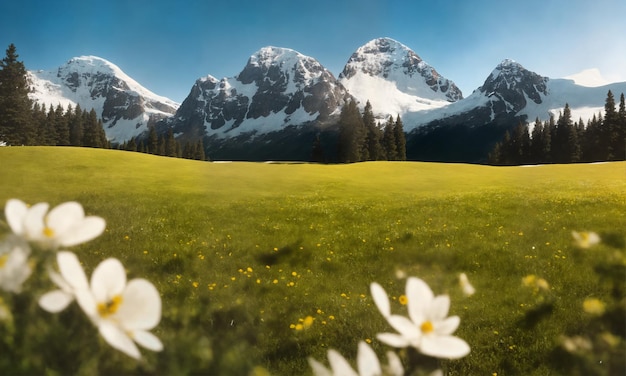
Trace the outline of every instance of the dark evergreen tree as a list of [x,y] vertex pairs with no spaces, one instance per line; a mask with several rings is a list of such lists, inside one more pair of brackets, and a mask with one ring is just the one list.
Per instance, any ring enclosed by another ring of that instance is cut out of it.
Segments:
[[57,124],[60,120],[58,118],[59,114],[52,105],[50,107],[47,114],[46,120],[46,124],[42,134],[42,145],[51,146],[56,146],[56,140],[57,136],[56,132]]
[[621,93],[618,114],[618,124],[617,122],[618,130],[617,134],[618,136],[617,144],[618,149],[616,151],[618,158],[616,159],[626,159],[626,105],[625,100],[624,93]]
[[398,158],[397,143],[395,134],[394,129],[395,121],[394,123],[393,117],[390,116],[384,128],[383,135],[383,141],[382,143],[386,153],[387,160],[397,160]]
[[542,162],[543,158],[543,124],[538,117],[535,120],[531,134],[529,153],[528,163],[534,164]]
[[177,147],[175,137],[174,139],[173,129],[170,127],[168,130],[167,135],[165,139],[165,155],[171,157],[176,157],[177,155]]
[[367,100],[362,117],[363,118],[363,122],[366,132],[366,141],[368,156],[368,160],[382,160],[386,159],[386,154],[381,144],[382,136],[382,132],[376,123],[372,108],[371,103]]
[[365,129],[361,115],[354,100],[352,100],[342,107],[339,122],[338,151],[338,158],[340,162],[345,163],[358,162],[363,160],[363,152],[365,149]]
[[158,134],[157,134],[155,126],[149,126],[148,143],[148,153],[153,154],[158,154]]
[[606,154],[604,158],[606,160],[615,160],[621,149],[621,140],[619,140],[619,116],[615,106],[615,100],[612,92],[609,90],[607,94],[605,105],[604,120],[601,129],[601,142],[606,148]]
[[319,134],[317,134],[313,142],[310,161],[313,162],[320,163],[324,163],[325,161],[324,153],[322,145]]
[[195,147],[195,153],[193,157],[193,159],[197,160],[204,161],[206,160],[206,156],[204,146],[202,139],[200,139],[196,142]]
[[32,120],[36,135],[36,140],[35,145],[43,145],[44,141],[43,137],[45,133],[47,125],[47,116],[45,103],[41,106],[35,101],[32,111]]
[[396,144],[396,160],[402,161],[406,161],[406,137],[404,132],[403,125],[400,115],[397,115],[396,121],[395,121],[393,130],[394,132],[394,136]]
[[19,56],[14,45],[11,43],[6,51],[6,57],[0,61],[0,141],[3,141],[10,145],[29,145],[37,142],[36,131],[32,121],[32,101],[27,97],[30,89],[25,67],[23,62],[17,60]]
[[60,104],[55,108],[55,117],[56,121],[54,125],[55,135],[55,145],[60,146],[66,146],[70,145],[70,141],[69,128],[68,120],[69,116],[65,116],[72,111],[71,104],[66,112]]
[[74,112],[69,114],[68,124],[69,128],[69,135],[70,145],[75,146],[83,146],[83,131],[84,127],[83,122],[83,111],[79,104],[77,104]]

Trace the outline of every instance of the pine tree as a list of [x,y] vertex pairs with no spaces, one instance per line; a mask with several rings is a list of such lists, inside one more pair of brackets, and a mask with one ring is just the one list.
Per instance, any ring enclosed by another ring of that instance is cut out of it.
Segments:
[[206,156],[204,146],[202,139],[200,139],[196,142],[195,149],[195,153],[193,157],[193,159],[197,160],[204,161],[206,160]]
[[169,127],[167,135],[165,139],[165,155],[171,157],[175,157],[177,156],[176,143],[173,132],[173,128]]
[[345,163],[358,162],[363,160],[363,152],[365,148],[365,137],[366,139],[365,128],[361,115],[358,110],[356,102],[353,99],[342,107],[339,121],[338,152],[338,157],[340,162]]
[[542,156],[543,136],[543,124],[538,117],[535,120],[531,134],[528,163],[535,164],[541,162],[543,158]]
[[52,146],[56,146],[56,140],[57,136],[56,132],[57,122],[59,121],[57,112],[53,106],[50,106],[46,118],[46,123],[42,135],[42,145]]
[[619,140],[619,115],[615,108],[615,101],[612,93],[609,89],[605,103],[604,120],[601,129],[601,142],[606,149],[606,153],[605,160],[614,160],[621,149],[621,140]]
[[55,145],[60,146],[65,146],[70,145],[70,141],[68,120],[69,116],[66,115],[71,112],[71,104],[66,112],[60,104],[55,108],[55,114],[56,122],[54,127],[55,133]]
[[156,127],[154,126],[149,126],[148,143],[148,152],[151,154],[158,154],[158,135],[156,131]]
[[313,162],[320,163],[324,163],[325,161],[324,153],[321,141],[320,136],[318,133],[313,141],[310,161]]
[[394,130],[394,122],[393,117],[390,116],[385,126],[383,133],[383,141],[382,143],[386,153],[387,160],[398,160],[397,143]]
[[626,159],[626,105],[625,100],[624,93],[621,93],[618,114],[618,133],[617,131],[618,136],[617,145],[623,147],[623,153],[620,157],[618,151],[617,155],[619,156],[618,159]]
[[83,146],[83,111],[78,103],[75,108],[73,113],[70,113],[68,122],[69,130],[70,141],[70,145],[75,146]]
[[0,141],[3,141],[10,145],[32,144],[36,142],[36,135],[32,120],[32,101],[27,97],[30,89],[25,67],[23,62],[17,60],[19,56],[14,45],[11,43],[6,51],[6,57],[0,61]]
[[399,114],[396,119],[393,130],[394,132],[394,136],[396,144],[396,160],[402,161],[406,161],[406,139],[403,127],[403,124]]
[[371,103],[367,100],[363,113],[363,122],[366,132],[366,142],[368,154],[368,160],[382,160],[386,159],[386,154],[381,143],[382,133],[375,120]]
[[43,145],[44,143],[43,136],[45,132],[47,124],[47,119],[46,108],[45,104],[39,105],[39,103],[35,102],[32,111],[32,123],[35,130],[36,138],[34,145]]

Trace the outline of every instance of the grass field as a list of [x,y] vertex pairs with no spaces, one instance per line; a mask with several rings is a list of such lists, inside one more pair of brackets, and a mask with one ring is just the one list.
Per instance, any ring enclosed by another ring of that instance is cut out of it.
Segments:
[[[80,148],[13,147],[0,149],[0,203],[15,197],[29,203],[79,201],[88,213],[107,219],[107,231],[94,241],[73,248],[89,273],[106,257],[118,257],[126,267],[130,278],[143,276],[155,284],[163,299],[163,319],[154,332],[166,345],[162,354],[143,350],[145,361],[138,363],[108,347],[76,307],[54,316],[36,307],[36,294],[50,289],[49,284],[31,282],[31,298],[11,298],[17,323],[29,323],[4,336],[1,372],[64,374],[114,373],[247,375],[251,374],[296,375],[309,374],[308,355],[326,363],[326,351],[332,347],[351,360],[355,358],[358,340],[368,340],[382,359],[388,348],[376,340],[376,332],[392,331],[370,299],[369,284],[377,281],[393,296],[394,312],[403,310],[396,298],[404,293],[405,276],[420,276],[437,293],[451,295],[451,313],[462,317],[456,335],[467,341],[473,351],[465,358],[440,364],[451,375],[545,375],[572,374],[553,351],[563,335],[588,335],[596,329],[581,304],[588,297],[625,304],[610,283],[603,283],[596,266],[616,257],[623,261],[626,226],[626,163],[508,167],[406,162],[375,162],[340,165],[241,163],[208,163],[118,151]],[[587,251],[572,246],[571,230],[593,230],[608,241]],[[522,285],[522,278],[531,274],[546,280],[551,288],[538,293]],[[612,374],[610,352],[595,352],[598,374]],[[463,297],[456,278],[464,271],[477,290],[475,296]],[[315,320],[305,329],[299,330],[307,315]],[[50,341],[64,346],[49,347]]]

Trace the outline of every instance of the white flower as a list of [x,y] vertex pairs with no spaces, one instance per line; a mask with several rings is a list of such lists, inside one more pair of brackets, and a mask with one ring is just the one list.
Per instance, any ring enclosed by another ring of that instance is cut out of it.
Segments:
[[[335,350],[331,349],[328,352],[328,358],[331,368],[330,370],[313,358],[308,359],[310,365],[313,371],[316,376],[379,376],[383,375],[383,370],[375,353],[365,341],[359,342],[357,361],[358,373],[354,371],[346,359]],[[385,375],[402,376],[404,372],[401,362],[396,354],[388,351],[387,355],[389,359],[389,365],[385,367]]]
[[445,295],[435,296],[429,286],[419,278],[412,277],[407,279],[406,294],[408,301],[408,318],[403,316],[391,314],[389,300],[383,288],[377,283],[371,283],[371,291],[375,304],[391,326],[400,333],[381,333],[376,336],[382,343],[398,348],[413,347],[425,355],[441,358],[457,359],[466,356],[470,351],[470,347],[464,340],[451,335],[458,327],[461,319],[457,316],[446,317],[449,311],[450,301],[449,297]]
[[32,272],[32,270],[28,262],[28,257],[30,253],[30,249],[26,243],[21,239],[9,236],[4,242],[0,243],[0,288],[8,292],[19,293],[24,282],[28,279]]
[[[38,300],[39,304],[44,310],[55,313],[63,310],[72,302],[77,295],[82,294],[89,294],[89,287],[86,276],[77,257],[74,253],[66,251],[61,251],[56,254],[60,273],[59,274],[51,270],[49,272],[51,280],[60,288],[45,294]],[[79,302],[84,300],[79,298]]]
[[86,314],[98,328],[101,335],[111,346],[138,360],[141,356],[135,343],[154,351],[161,351],[163,346],[159,339],[148,331],[159,323],[161,316],[161,299],[154,285],[144,279],[133,279],[127,283],[124,267],[119,260],[112,258],[106,259],[97,266],[92,275],[89,284],[77,257],[72,252],[62,251],[57,254],[60,274],[51,272],[51,277],[60,289],[45,294],[38,300],[41,307],[51,312],[61,311],[75,299]]
[[475,293],[475,289],[471,284],[468,279],[467,275],[464,273],[460,273],[459,278],[459,283],[462,290],[465,296],[470,296],[474,294]]
[[572,231],[572,235],[575,243],[578,247],[583,248],[589,248],[601,242],[601,240],[598,234],[594,232],[588,232],[584,231],[582,232]]
[[73,246],[93,239],[101,234],[104,230],[106,225],[104,219],[96,216],[86,216],[81,205],[76,202],[67,202],[59,205],[48,212],[49,207],[48,203],[39,203],[29,207],[22,201],[15,199],[9,199],[5,207],[5,217],[12,231],[25,239],[48,249],[55,249],[61,246]]
[[90,285],[91,294],[80,295],[76,296],[81,307],[98,328],[105,341],[115,348],[134,358],[139,359],[141,355],[135,343],[154,351],[161,351],[163,346],[160,340],[154,335],[148,331],[156,326],[161,318],[161,298],[153,284],[144,279],[134,279],[127,282],[124,268],[120,261],[113,258],[109,258],[100,263],[92,273]]

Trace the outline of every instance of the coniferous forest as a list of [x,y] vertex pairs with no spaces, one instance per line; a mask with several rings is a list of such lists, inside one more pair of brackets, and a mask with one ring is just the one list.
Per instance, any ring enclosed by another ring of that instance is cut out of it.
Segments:
[[542,122],[537,118],[531,128],[528,124],[520,124],[511,131],[506,133],[504,139],[496,144],[489,157],[490,164],[503,165],[511,165],[549,163],[570,163],[624,160],[626,156],[626,108],[624,94],[621,94],[618,109],[612,92],[608,91],[604,111],[604,118],[601,112],[585,123],[582,119],[574,121],[567,103],[556,121],[552,116],[548,121]]
[[[77,146],[103,148],[114,147],[123,150],[200,160],[208,160],[203,140],[181,142],[175,138],[171,128],[164,134],[158,134],[154,126],[149,127],[148,134],[114,145],[107,140],[103,125],[94,109],[84,109],[77,105],[64,108],[60,105],[47,107],[31,100],[28,95],[31,89],[24,63],[18,60],[17,49],[12,43],[6,51],[6,56],[0,62],[0,145],[26,145]],[[566,163],[626,160],[626,107],[623,92],[618,103],[610,90],[607,95],[604,110],[586,122],[581,119],[573,120],[568,103],[556,120],[553,116],[548,121],[535,120],[534,124],[522,123],[508,131],[500,142],[496,143],[489,155],[488,164],[509,165],[551,163]],[[400,116],[391,117],[383,124],[377,123],[369,100],[361,113],[356,103],[353,99],[343,106],[337,123],[336,156],[329,159],[341,163],[384,160],[397,161],[406,161],[406,137]],[[319,134],[313,142],[310,160],[314,162],[328,162]]]
[[[0,140],[4,145],[45,146],[77,146],[101,148],[112,148],[111,143],[107,140],[103,125],[94,109],[83,109],[78,105],[64,108],[60,105],[48,107],[32,101],[29,97],[30,85],[24,63],[19,60],[16,48],[12,43],[6,51],[6,57],[0,61]],[[146,140],[135,138],[114,147],[122,150],[146,152],[157,155],[205,160],[205,151],[201,140],[193,143],[188,142],[184,144],[175,139],[171,130],[165,135],[158,136],[152,126]]]
[[339,132],[337,144],[337,152],[339,163],[345,163],[382,160],[401,161],[406,161],[406,141],[402,122],[399,114],[395,119],[391,116],[383,127],[376,123],[371,104],[367,101],[362,115],[359,111],[356,102],[352,100],[343,106],[338,124]]

